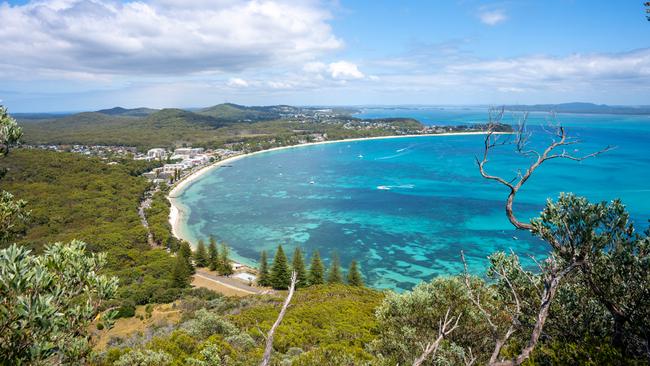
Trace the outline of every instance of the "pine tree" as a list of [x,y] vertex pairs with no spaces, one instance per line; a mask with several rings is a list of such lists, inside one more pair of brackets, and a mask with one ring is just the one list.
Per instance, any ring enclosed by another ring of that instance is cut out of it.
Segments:
[[318,251],[314,251],[311,258],[311,262],[309,271],[308,278],[309,285],[318,285],[324,283],[324,267],[322,262]]
[[195,270],[191,260],[192,258],[192,253],[190,245],[187,241],[181,241],[178,253],[176,254],[181,257],[182,257],[185,262],[186,266],[187,269],[189,273],[194,274]]
[[291,274],[288,265],[288,261],[283,249],[281,245],[279,245],[274,258],[270,273],[270,282],[271,286],[275,289],[286,289],[289,287],[291,280]]
[[296,274],[297,278],[297,282],[296,287],[304,287],[308,286],[306,269],[303,256],[301,251],[298,246],[294,251],[292,263],[292,269]]
[[217,266],[219,259],[219,255],[218,250],[215,239],[211,236],[209,240],[208,253],[208,262],[209,268],[212,272],[217,270]]
[[364,285],[363,279],[361,274],[358,268],[357,261],[353,260],[350,265],[348,272],[347,280],[349,285],[354,286],[363,287]]
[[331,262],[327,277],[327,283],[332,284],[343,283],[343,277],[341,272],[340,263],[337,253],[333,253]]
[[260,266],[258,271],[257,284],[260,286],[269,286],[270,284],[268,261],[266,251],[262,251],[261,253],[260,260]]
[[206,251],[205,244],[203,240],[199,240],[197,246],[196,250],[194,254],[194,258],[196,267],[206,267],[208,264],[208,256]]
[[190,271],[188,267],[188,261],[179,250],[179,252],[177,255],[175,263],[172,272],[172,287],[179,288],[183,288],[189,286],[189,281]]
[[226,244],[222,242],[221,249],[219,254],[218,269],[219,273],[224,276],[229,276],[233,274],[232,264],[230,263],[229,256],[229,250]]

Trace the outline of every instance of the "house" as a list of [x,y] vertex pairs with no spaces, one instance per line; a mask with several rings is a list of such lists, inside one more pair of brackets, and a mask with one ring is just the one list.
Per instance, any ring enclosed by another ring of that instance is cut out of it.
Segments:
[[182,156],[186,158],[192,158],[204,152],[204,148],[179,148],[175,149],[174,154],[176,156]]
[[147,151],[147,157],[155,159],[162,159],[166,157],[166,150],[162,148],[154,148]]

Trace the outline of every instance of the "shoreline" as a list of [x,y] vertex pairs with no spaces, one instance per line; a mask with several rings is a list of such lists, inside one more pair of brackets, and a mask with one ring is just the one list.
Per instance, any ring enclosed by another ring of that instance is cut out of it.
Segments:
[[[479,131],[475,132],[466,132],[431,134],[400,135],[369,137],[335,140],[316,142],[294,145],[277,147],[234,156],[223,160],[217,161],[194,172],[177,182],[167,195],[167,198],[171,205],[170,210],[169,222],[171,226],[172,235],[178,239],[188,241],[193,247],[193,243],[180,230],[186,214],[176,201],[174,200],[179,197],[188,186],[208,172],[219,167],[221,165],[226,165],[241,159],[255,155],[269,152],[311,146],[327,144],[373,140],[404,138],[425,137],[461,136],[474,135],[484,135],[488,132]],[[508,134],[508,132],[497,132],[494,134]]]

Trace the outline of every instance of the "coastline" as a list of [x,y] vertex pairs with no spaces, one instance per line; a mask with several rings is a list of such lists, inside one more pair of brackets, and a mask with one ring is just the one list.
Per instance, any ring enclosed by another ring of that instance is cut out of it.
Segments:
[[[310,146],[328,144],[359,141],[402,138],[450,136],[484,135],[488,132],[478,131],[476,132],[466,132],[431,134],[403,135],[385,136],[356,138],[316,142],[294,145],[277,147],[239,155],[215,162],[196,171],[187,176],[177,183],[168,193],[167,198],[171,205],[170,212],[169,222],[171,226],[172,235],[178,239],[189,241],[186,235],[184,235],[180,229],[185,218],[186,214],[180,205],[175,201],[189,185],[208,172],[219,167],[221,165],[226,165],[241,159],[255,155],[269,152]],[[494,134],[508,134],[508,132],[498,132]]]

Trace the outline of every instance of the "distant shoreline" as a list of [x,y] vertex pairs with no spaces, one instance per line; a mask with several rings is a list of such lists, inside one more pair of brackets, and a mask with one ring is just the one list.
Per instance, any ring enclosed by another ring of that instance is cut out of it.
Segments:
[[[316,142],[294,145],[278,147],[239,155],[215,162],[198,170],[179,181],[168,193],[167,198],[171,205],[169,221],[172,229],[172,235],[178,239],[185,240],[193,244],[186,235],[183,234],[181,227],[186,218],[186,213],[175,200],[179,197],[188,186],[210,171],[217,168],[222,165],[227,165],[238,160],[255,155],[275,151],[318,145],[371,140],[392,139],[401,138],[451,136],[480,135],[484,135],[488,132],[480,131],[477,132],[457,132],[434,134],[401,135],[370,137],[335,140]],[[495,132],[495,134],[508,134],[508,132]]]

